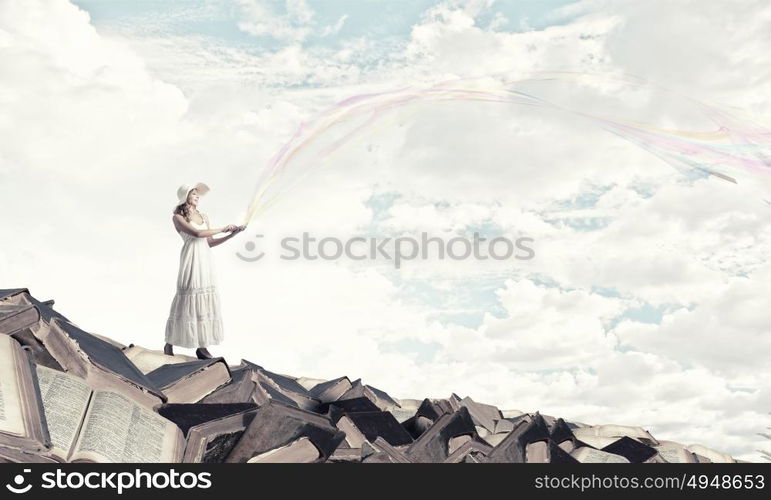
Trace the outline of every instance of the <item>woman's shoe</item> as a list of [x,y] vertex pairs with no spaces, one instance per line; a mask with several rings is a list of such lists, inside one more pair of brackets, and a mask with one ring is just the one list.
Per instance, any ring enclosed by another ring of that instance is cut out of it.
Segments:
[[171,344],[167,343],[166,343],[164,347],[164,354],[171,356],[173,356],[174,355],[173,351],[173,347]]
[[200,348],[196,349],[196,356],[200,359],[204,360],[205,359],[212,359],[212,355],[210,354],[206,348]]

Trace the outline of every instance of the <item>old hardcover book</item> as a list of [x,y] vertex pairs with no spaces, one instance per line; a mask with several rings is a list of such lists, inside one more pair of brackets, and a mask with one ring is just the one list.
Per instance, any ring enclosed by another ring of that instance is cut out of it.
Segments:
[[319,406],[317,413],[326,414],[335,425],[343,415],[350,413],[371,412],[379,412],[380,410],[372,401],[367,398],[361,397],[359,398],[340,400],[329,403],[325,403]]
[[18,342],[23,346],[28,349],[31,359],[35,364],[47,366],[54,369],[62,370],[61,366],[51,355],[44,345],[32,332],[32,328],[24,328],[11,335]]
[[0,303],[8,305],[34,305],[38,310],[40,314],[40,318],[37,324],[30,328],[37,334],[37,330],[44,329],[56,318],[66,321],[68,321],[66,317],[53,309],[53,301],[41,301],[32,296],[26,288],[21,288],[17,289],[6,289],[0,290]]
[[14,337],[22,344],[30,348],[33,360],[37,365],[41,364],[56,369],[61,369],[60,365],[50,354],[42,341],[42,337],[47,333],[50,323],[55,317],[67,321],[65,317],[53,309],[53,301],[40,301],[33,297],[25,287],[18,289],[8,289],[0,290],[0,305],[33,306],[38,310],[40,316],[37,322],[14,333]]
[[306,437],[302,437],[289,444],[274,449],[255,456],[249,459],[246,463],[312,463],[316,461],[320,458],[320,453],[313,443]]
[[330,455],[327,459],[327,462],[332,463],[358,463],[362,461],[363,451],[361,448],[350,448],[344,440]]
[[118,386],[132,392],[130,397],[149,407],[166,401],[166,397],[160,389],[128,359],[119,347],[80,329],[71,323],[59,318],[53,318],[50,325],[44,332],[42,340],[48,350],[64,370],[86,380],[93,389],[116,387],[115,378],[124,383]]
[[33,452],[22,449],[5,447],[0,445],[0,463],[44,463],[55,464],[60,463],[46,454],[48,452]]
[[83,379],[74,375],[37,365],[37,370],[41,394],[52,445],[50,456],[60,462],[106,462],[115,463],[138,462],[181,462],[185,445],[184,435],[175,424],[159,415],[150,408],[131,398],[136,392],[119,387],[126,384],[117,378],[113,379],[114,390],[94,389]]
[[267,399],[263,392],[262,388],[258,389],[256,384],[252,378],[252,371],[241,368],[231,370],[231,381],[220,387],[200,400],[199,403],[239,403],[254,402],[258,404],[264,403]]
[[414,439],[417,439],[431,427],[434,423],[434,421],[424,416],[414,415],[401,423],[402,425]]
[[602,451],[625,457],[631,463],[644,463],[652,459],[658,453],[656,449],[641,443],[631,438],[625,436],[603,448]]
[[562,445],[564,443],[570,443],[570,447],[567,451],[571,451],[575,446],[576,439],[569,425],[560,417],[549,429],[549,438],[558,445]]
[[469,455],[473,453],[477,453],[485,456],[492,450],[492,446],[489,445],[481,439],[468,439],[454,450],[444,461],[444,463],[461,463]]
[[444,414],[412,444],[406,449],[405,456],[414,462],[429,463],[443,462],[464,442],[477,437],[477,433],[467,408],[463,407],[458,411]]
[[[564,450],[562,446],[557,444],[554,440],[549,440],[548,447],[549,463],[579,463],[574,457],[569,454],[569,452]],[[563,443],[569,442],[568,440]]]
[[147,378],[157,387],[161,389],[166,397],[168,403],[195,403],[218,388],[230,382],[230,369],[222,357],[217,358],[164,365],[147,374]]
[[170,364],[180,363],[197,360],[194,357],[182,355],[167,355],[160,351],[147,349],[133,344],[132,344],[122,350],[127,358],[139,368],[142,373],[146,374],[164,365]]
[[0,445],[9,448],[28,451],[33,453],[42,452],[50,448],[50,441],[36,372],[27,352],[16,340],[6,335],[0,335]]
[[255,417],[246,429],[226,461],[232,463],[246,462],[252,458],[274,449],[288,445],[300,438],[307,437],[319,451],[321,461],[326,460],[334,451],[345,437],[344,433],[335,428],[326,417],[297,408],[270,401],[257,409]]
[[[295,403],[292,405],[308,411],[316,411],[320,403],[320,401],[294,379],[283,375],[271,372],[251,363],[246,362],[249,367],[255,372],[255,379],[270,395],[271,399],[279,401],[283,399],[276,394],[277,392]],[[269,386],[273,391],[269,390]]]
[[584,427],[573,429],[573,433],[576,438],[596,448],[600,449],[625,436],[632,438],[644,444],[651,446],[655,446],[659,444],[657,440],[648,432],[640,427],[616,425],[612,424],[606,424],[588,427]]
[[670,441],[660,441],[659,445],[655,447],[661,457],[669,463],[698,463],[694,453],[688,450],[684,445]]
[[321,403],[329,403],[337,400],[353,386],[347,376],[344,376],[339,378],[323,382],[316,385],[310,390],[310,394],[321,401]]
[[[686,447],[687,450],[695,454],[697,458],[701,457],[705,458],[712,463],[733,463],[737,462],[730,455],[711,449],[699,444],[691,444]],[[703,460],[699,459],[699,463]]]
[[5,334],[13,334],[20,330],[31,327],[39,321],[40,317],[40,312],[36,306],[29,304],[18,305],[4,304],[0,301],[0,333]]
[[495,421],[503,418],[499,409],[494,406],[473,401],[469,396],[460,400],[460,405],[467,408],[475,425],[483,427],[491,434],[496,432],[495,427]]
[[[0,290],[0,324],[0,332],[13,335],[19,343],[30,348],[31,359],[37,364],[42,364],[57,369],[61,368],[45,347],[35,333],[42,328],[47,328],[46,318],[50,318],[57,314],[48,303],[38,301],[29,295],[27,289],[11,289],[9,290]],[[6,321],[2,320],[3,315],[2,309],[5,309]]]
[[403,423],[407,420],[415,415],[422,401],[415,399],[402,398],[395,401],[400,406],[389,410],[400,423]]
[[219,463],[224,461],[240,438],[246,428],[254,418],[258,406],[254,403],[230,403],[228,404],[167,404],[158,408],[158,413],[176,424],[182,431],[186,437],[187,442],[182,462],[190,463]]
[[362,383],[361,379],[358,379],[351,383],[351,387],[341,395],[340,394],[339,399],[352,399],[362,397],[368,398],[381,410],[386,411],[397,408],[399,407],[399,403],[383,391]]
[[548,425],[540,414],[536,413],[519,420],[512,431],[498,444],[491,451],[487,456],[490,462],[497,463],[527,463],[529,455],[531,462],[542,460],[548,449],[549,433]]
[[345,413],[337,422],[337,428],[345,432],[348,444],[353,448],[361,447],[364,441],[372,442],[379,437],[394,446],[407,445],[413,442],[411,435],[402,427],[390,413],[377,410],[377,411]]
[[370,445],[374,449],[387,455],[392,463],[412,463],[403,452],[404,447],[396,448],[386,441],[381,437],[377,437]]

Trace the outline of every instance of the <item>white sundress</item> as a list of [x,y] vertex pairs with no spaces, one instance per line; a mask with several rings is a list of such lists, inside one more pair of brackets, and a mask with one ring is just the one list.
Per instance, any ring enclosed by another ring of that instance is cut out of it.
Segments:
[[[221,343],[223,339],[223,331],[219,298],[217,290],[211,249],[206,238],[197,238],[187,233],[178,231],[184,242],[181,251],[176,293],[172,302],[170,313],[166,326],[165,339],[167,343],[177,346],[189,348],[202,348]],[[190,223],[201,229],[208,229],[207,218],[202,224]]]

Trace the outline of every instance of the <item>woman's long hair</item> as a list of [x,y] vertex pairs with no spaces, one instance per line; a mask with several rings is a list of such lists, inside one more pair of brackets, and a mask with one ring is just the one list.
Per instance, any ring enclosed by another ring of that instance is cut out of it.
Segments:
[[190,205],[186,202],[177,206],[173,212],[175,215],[178,214],[183,216],[187,222],[191,222],[190,213]]

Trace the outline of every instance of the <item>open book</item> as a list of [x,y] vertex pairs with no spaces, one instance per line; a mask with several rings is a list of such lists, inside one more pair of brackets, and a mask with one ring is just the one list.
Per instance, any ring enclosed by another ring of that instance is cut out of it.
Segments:
[[44,410],[52,443],[50,454],[55,460],[65,462],[178,462],[182,460],[185,444],[185,437],[177,426],[148,408],[134,401],[126,391],[101,389],[93,390],[82,378],[42,366],[36,366]]
[[116,378],[122,382],[121,387],[132,392],[131,399],[149,407],[165,401],[166,397],[158,387],[152,382],[130,361],[119,347],[97,336],[84,331],[67,321],[59,318],[54,318],[48,327],[40,332],[42,342],[53,357],[65,371],[86,380],[91,387],[110,389]]
[[0,335],[0,446],[16,449],[28,450],[34,452],[47,450],[50,443],[34,366],[23,348],[9,335]]
[[197,358],[180,354],[172,355],[167,355],[162,351],[147,349],[131,343],[129,346],[123,349],[123,353],[142,373],[146,374],[166,364],[179,363],[196,360]]

